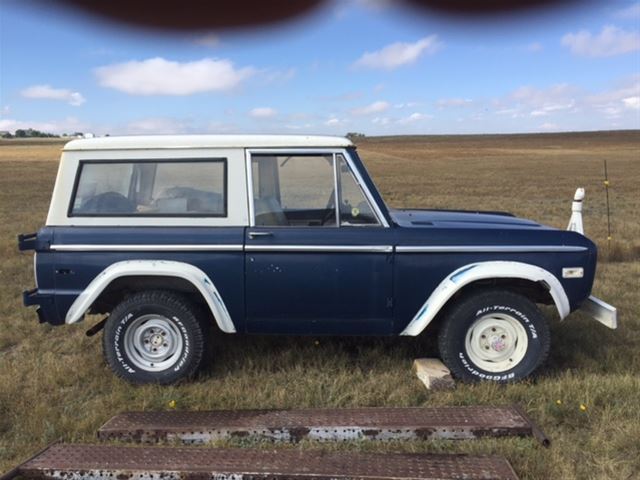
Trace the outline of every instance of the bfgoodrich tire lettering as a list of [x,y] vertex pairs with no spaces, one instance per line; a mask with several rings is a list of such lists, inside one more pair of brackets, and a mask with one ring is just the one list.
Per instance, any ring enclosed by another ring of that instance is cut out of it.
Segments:
[[439,337],[439,348],[442,359],[456,377],[465,381],[477,381],[486,380],[503,383],[517,381],[525,378],[543,363],[548,354],[550,345],[550,334],[548,324],[542,313],[536,305],[524,296],[508,291],[492,290],[476,293],[467,297],[453,307],[445,319]]
[[103,350],[107,362],[116,375],[130,382],[138,384],[150,383],[169,384],[193,375],[201,365],[205,356],[206,340],[206,330],[195,315],[197,311],[186,298],[176,293],[163,291],[143,291],[135,294],[120,303],[112,312],[105,326],[103,338]]

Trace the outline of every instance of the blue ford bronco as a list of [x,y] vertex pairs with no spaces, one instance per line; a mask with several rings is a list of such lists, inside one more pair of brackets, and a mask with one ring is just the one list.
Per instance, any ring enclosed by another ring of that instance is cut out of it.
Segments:
[[211,331],[297,335],[404,335],[437,334],[441,358],[461,380],[516,381],[527,377],[546,359],[550,346],[549,324],[537,304],[553,304],[561,320],[580,307],[609,328],[616,328],[616,309],[590,295],[596,267],[597,247],[582,234],[582,189],[577,190],[568,230],[563,231],[500,212],[417,210],[395,210],[386,206],[359,158],[355,146],[346,138],[318,136],[203,136],[113,137],[73,140],[64,146],[46,224],[36,233],[19,236],[19,250],[33,250],[36,288],[23,292],[25,306],[35,305],[40,321],[55,325],[80,323],[88,313],[107,315],[89,329],[91,335],[102,329],[105,360],[117,375],[133,383],[171,383],[194,374],[207,356]]

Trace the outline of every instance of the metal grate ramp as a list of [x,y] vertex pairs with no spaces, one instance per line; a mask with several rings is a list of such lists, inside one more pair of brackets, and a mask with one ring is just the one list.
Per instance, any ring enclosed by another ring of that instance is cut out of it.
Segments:
[[517,476],[506,459],[499,456],[486,456],[431,454],[328,453],[319,451],[278,450],[216,449],[185,447],[155,447],[55,444],[14,470],[13,475],[28,478],[68,479],[117,480],[202,480],[214,479],[253,480],[265,479],[326,480],[332,479],[401,480],[443,480],[454,479],[477,480],[517,480]]
[[380,441],[436,438],[441,439],[468,439],[487,436],[521,436],[534,435],[545,445],[549,443],[544,435],[518,406],[469,406],[465,407],[318,409],[272,410],[127,412],[114,416],[98,430],[98,438],[105,440],[118,440],[151,443],[167,441],[179,441],[186,444],[201,444],[219,440],[246,437],[294,442],[304,439],[323,441],[341,441],[367,439]]

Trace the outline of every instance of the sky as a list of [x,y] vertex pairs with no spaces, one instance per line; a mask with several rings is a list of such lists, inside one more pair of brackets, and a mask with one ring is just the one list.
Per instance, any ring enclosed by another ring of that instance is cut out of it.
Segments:
[[414,10],[388,0],[336,0],[301,18],[260,30],[210,31],[177,34],[127,28],[58,9],[37,7],[14,0],[0,1],[0,131],[33,128],[54,133],[90,132],[96,134],[224,133],[291,133],[339,134],[358,131],[367,135],[546,132],[640,128],[640,1],[601,1],[577,2],[561,8],[494,19],[458,19]]

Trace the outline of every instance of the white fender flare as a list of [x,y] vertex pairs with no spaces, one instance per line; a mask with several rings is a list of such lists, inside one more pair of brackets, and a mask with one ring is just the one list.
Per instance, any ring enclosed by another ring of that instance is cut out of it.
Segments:
[[432,293],[401,334],[405,336],[417,336],[425,329],[451,297],[464,286],[476,281],[495,278],[504,278],[523,279],[543,283],[547,288],[557,308],[560,318],[564,319],[570,312],[569,300],[560,281],[551,273],[540,267],[520,262],[502,261],[490,261],[471,264],[461,267],[446,277]]
[[200,292],[207,303],[220,329],[226,333],[235,333],[236,330],[226,307],[213,282],[203,271],[193,265],[182,262],[159,260],[129,260],[114,263],[97,275],[76,299],[66,314],[65,323],[70,324],[78,322],[103,291],[116,279],[128,276],[160,276],[181,278],[189,282]]

